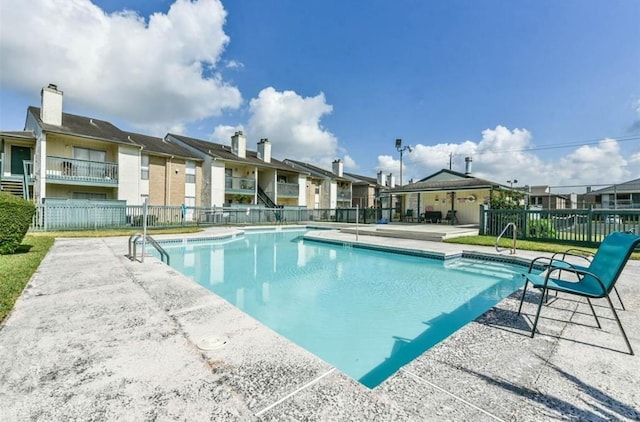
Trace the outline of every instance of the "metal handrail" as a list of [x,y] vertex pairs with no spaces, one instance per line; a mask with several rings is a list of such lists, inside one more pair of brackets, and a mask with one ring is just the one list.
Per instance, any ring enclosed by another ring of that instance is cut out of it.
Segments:
[[[168,253],[162,248],[158,242],[149,235],[144,235],[141,233],[134,233],[129,237],[128,244],[128,253],[127,257],[131,260],[137,260],[137,241],[142,237],[146,239],[159,253],[162,262],[164,262],[165,256],[167,265],[170,265],[170,258]],[[144,250],[142,253],[144,254]]]
[[501,252],[506,249],[501,250],[499,247],[499,241],[511,225],[513,228],[513,246],[510,250],[510,254],[516,254],[516,235],[517,227],[515,223],[513,222],[509,222],[504,228],[500,234],[497,238],[495,244],[495,248],[497,252]]

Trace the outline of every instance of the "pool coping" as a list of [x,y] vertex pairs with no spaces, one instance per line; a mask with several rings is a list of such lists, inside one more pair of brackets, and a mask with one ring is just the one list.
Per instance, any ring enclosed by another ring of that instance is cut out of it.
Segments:
[[[12,363],[0,364],[0,379],[9,383],[9,389],[0,394],[0,402],[19,415],[54,415],[48,419],[61,420],[82,411],[86,417],[106,408],[108,415],[137,415],[139,419],[150,414],[175,420],[171,408],[182,410],[182,418],[233,420],[533,420],[571,416],[588,419],[613,415],[621,419],[638,417],[639,398],[633,392],[637,382],[632,375],[640,370],[638,359],[619,352],[623,346],[615,326],[605,317],[603,330],[595,330],[590,315],[573,302],[559,301],[546,309],[543,327],[537,336],[529,338],[527,319],[533,310],[528,297],[523,318],[515,315],[520,296],[516,293],[414,360],[371,391],[237,309],[213,293],[172,270],[152,256],[142,264],[125,259],[126,238],[99,239],[58,239],[0,332],[0,351],[11,353]],[[85,312],[87,329],[104,327],[112,307],[114,322],[109,324],[123,340],[99,351],[100,340],[94,338],[92,355],[124,347],[130,360],[137,356],[138,342],[128,345],[124,340],[132,328],[120,327],[124,308],[128,320],[136,321],[135,314],[151,313],[141,320],[157,322],[134,326],[149,333],[143,336],[147,343],[158,344],[147,352],[180,364],[178,369],[164,363],[152,379],[166,379],[167,386],[150,384],[142,375],[125,374],[126,384],[112,383],[119,373],[102,375],[99,365],[79,374],[95,374],[97,381],[110,387],[109,394],[88,381],[75,385],[73,398],[61,402],[55,388],[59,385],[66,391],[75,371],[57,372],[59,378],[42,377],[39,385],[28,382],[30,364],[54,368],[74,367],[65,357],[70,351],[55,352],[64,346],[64,333],[71,332],[70,345],[77,343],[74,312]],[[620,315],[634,346],[639,343],[640,288],[634,281],[640,273],[640,263],[630,262],[619,285],[628,310]],[[400,239],[366,238],[361,240],[412,249],[417,246],[453,256],[462,246]],[[203,336],[228,335],[229,345],[215,350],[202,350],[198,345]],[[97,320],[92,310],[82,311],[91,301],[87,297],[105,298],[105,291],[109,296]],[[52,350],[41,350],[46,338],[51,338],[51,319],[60,327]],[[354,240],[356,236],[331,232],[334,240]],[[494,255],[489,248],[474,248],[463,251]],[[588,357],[597,356],[598,373],[593,371]],[[65,312],[48,313],[47,308],[64,305]],[[211,230],[201,237],[236,232]],[[187,367],[199,374],[196,379],[183,373]],[[522,260],[540,255],[518,252]],[[143,390],[127,396],[130,385]],[[171,334],[158,336],[156,325]],[[226,391],[212,400],[213,391]],[[84,408],[76,402],[86,395]],[[138,405],[127,408],[127,399]],[[135,300],[128,308],[121,302]]]

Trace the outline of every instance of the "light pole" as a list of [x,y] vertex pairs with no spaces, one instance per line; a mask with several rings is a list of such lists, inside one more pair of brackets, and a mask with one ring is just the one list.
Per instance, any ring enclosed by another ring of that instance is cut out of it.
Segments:
[[507,180],[507,183],[509,183],[511,188],[513,188],[513,185],[518,183],[518,180],[516,179],[512,179],[514,180]]
[[406,149],[408,152],[412,152],[412,148],[411,145],[402,146],[402,139],[398,138],[395,142],[395,146],[397,150],[400,154],[400,186],[403,186],[403,153]]

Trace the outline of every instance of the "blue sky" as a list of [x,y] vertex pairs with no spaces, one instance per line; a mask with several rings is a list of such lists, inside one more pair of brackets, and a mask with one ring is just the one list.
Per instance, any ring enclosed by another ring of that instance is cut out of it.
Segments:
[[415,148],[404,154],[404,179],[421,178],[447,166],[452,153],[454,170],[464,170],[464,156],[473,156],[473,173],[501,183],[517,177],[519,184],[582,185],[610,184],[640,177],[640,2],[634,0],[592,1],[588,0],[516,2],[484,0],[308,1],[286,0],[200,1],[136,0],[99,1],[77,0],[6,0],[0,6],[0,129],[21,130],[28,105],[39,105],[40,88],[54,82],[65,92],[64,111],[108,120],[125,129],[163,136],[168,130],[227,144],[235,129],[247,132],[252,149],[260,138],[270,138],[275,157],[301,159],[329,168],[332,160],[342,158],[347,171],[373,176],[379,171],[399,173],[399,154],[394,147],[396,137]]

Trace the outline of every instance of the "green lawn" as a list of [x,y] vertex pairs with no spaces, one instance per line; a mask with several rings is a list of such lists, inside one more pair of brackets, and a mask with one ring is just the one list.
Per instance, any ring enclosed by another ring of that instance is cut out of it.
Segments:
[[0,323],[7,316],[13,307],[15,302],[20,295],[26,284],[34,273],[54,242],[54,236],[33,236],[27,235],[15,254],[7,255],[0,255]]
[[[568,249],[575,248],[588,251],[595,253],[596,248],[592,248],[566,244],[545,242],[540,242],[524,240],[517,240],[516,244],[516,248],[522,250],[528,250],[552,253],[558,252],[562,252]],[[465,236],[448,239],[445,240],[446,243],[463,244],[494,247],[496,239],[496,236],[477,235],[479,236]],[[511,239],[502,238],[499,243],[500,248],[510,248],[513,244],[513,240]],[[636,252],[632,254],[631,259],[636,260],[640,260],[640,252]]]

